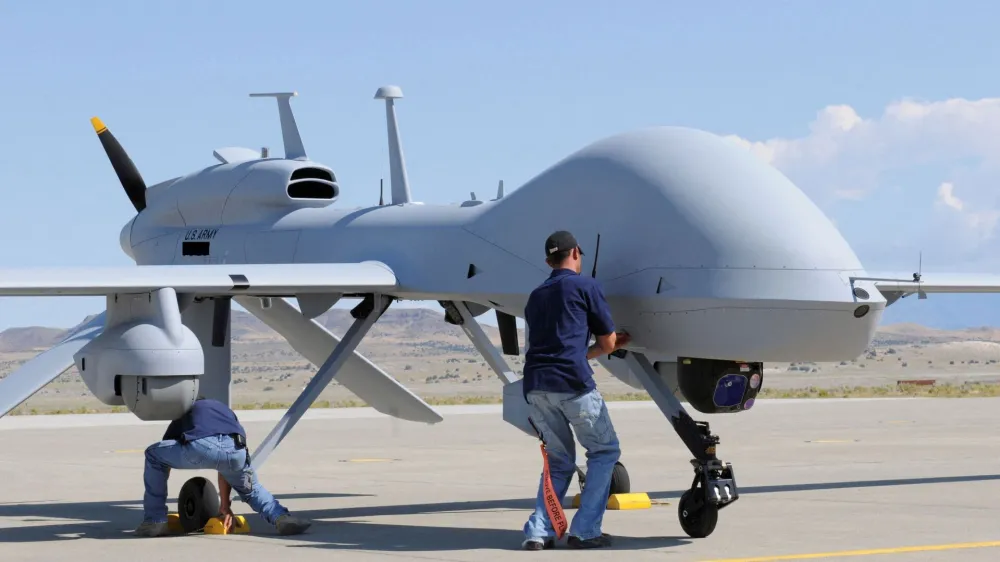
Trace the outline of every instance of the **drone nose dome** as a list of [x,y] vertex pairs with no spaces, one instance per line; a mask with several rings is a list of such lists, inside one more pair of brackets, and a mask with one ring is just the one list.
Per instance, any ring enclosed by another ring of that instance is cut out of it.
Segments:
[[[829,219],[800,189],[780,172],[750,152],[711,133],[680,127],[657,127],[621,134],[598,141],[563,159],[499,201],[496,206],[476,221],[475,232],[508,249],[532,249],[549,234],[547,221],[530,219],[531,214],[566,211],[561,218],[563,228],[572,232],[592,255],[598,232],[602,235],[600,271],[609,276],[633,273],[625,268],[809,269],[860,270],[859,259]],[[531,254],[521,257],[536,263],[538,256]]]

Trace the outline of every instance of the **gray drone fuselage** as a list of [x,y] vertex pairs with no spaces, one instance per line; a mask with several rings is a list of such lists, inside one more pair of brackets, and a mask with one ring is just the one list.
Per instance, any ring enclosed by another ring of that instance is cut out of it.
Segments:
[[[257,469],[334,380],[379,413],[419,423],[440,423],[441,414],[356,349],[393,299],[438,301],[446,311],[442,320],[459,325],[502,383],[503,420],[535,439],[521,382],[503,356],[522,353],[513,317],[522,317],[531,292],[551,274],[543,253],[543,241],[556,229],[573,232],[585,254],[580,273],[599,279],[617,327],[633,336],[623,352],[596,358],[618,380],[648,393],[695,458],[705,488],[731,504],[732,474],[715,455],[716,437],[685,413],[681,400],[705,415],[750,410],[763,385],[764,362],[851,360],[868,349],[886,306],[914,293],[1000,293],[1000,277],[977,274],[869,274],[833,223],[791,180],[744,148],[713,134],[687,128],[655,127],[615,135],[581,148],[506,195],[501,181],[496,199],[434,205],[413,202],[394,108],[401,89],[385,85],[374,96],[385,102],[390,172],[389,203],[357,208],[343,206],[340,186],[333,169],[308,158],[289,103],[295,91],[251,95],[277,99],[284,151],[282,159],[241,147],[220,148],[213,153],[220,163],[148,188],[128,154],[97,116],[90,121],[136,214],[121,231],[120,245],[139,267],[16,268],[0,272],[0,295],[104,295],[106,309],[0,381],[0,415],[4,415],[75,364],[93,397],[149,421],[175,419],[201,397],[232,403],[231,307],[234,302],[275,331],[318,370],[255,452],[252,461]],[[317,318],[342,299],[362,298],[351,311],[352,325],[342,336],[331,333]],[[475,318],[496,309],[502,354]]]
[[[530,294],[552,271],[544,262],[543,241],[555,230],[570,230],[585,253],[581,273],[599,279],[617,327],[633,336],[623,351],[596,358],[615,378],[647,392],[694,457],[695,480],[679,501],[681,524],[690,536],[707,536],[714,528],[714,513],[739,498],[732,467],[716,456],[717,436],[687,413],[681,401],[704,414],[745,412],[752,407],[763,385],[763,362],[852,360],[867,350],[886,306],[913,293],[1000,293],[1000,277],[977,275],[869,275],[835,226],[813,202],[786,177],[747,150],[716,135],[687,128],[656,127],[616,135],[583,147],[505,196],[502,181],[495,199],[436,205],[413,203],[394,109],[399,87],[379,87],[374,98],[385,101],[390,170],[390,203],[360,208],[345,208],[334,170],[308,158],[289,103],[294,91],[251,95],[277,99],[284,149],[283,159],[236,146],[215,150],[219,164],[149,187],[119,142],[96,116],[90,121],[136,214],[121,231],[120,245],[139,267],[22,268],[0,272],[0,295],[105,295],[106,309],[0,381],[0,417],[74,365],[94,397],[149,421],[177,419],[202,397],[232,403],[231,307],[234,301],[281,336],[318,369],[251,457],[257,470],[334,380],[380,413],[420,423],[438,423],[444,418],[431,406],[356,350],[393,299],[438,301],[446,310],[443,320],[459,325],[502,383],[503,419],[533,439],[542,437],[531,422],[522,383],[502,356],[520,354],[513,317],[522,317]],[[334,335],[316,319],[342,298],[362,297],[344,334]],[[495,308],[503,354],[475,318]]]
[[386,264],[398,278],[398,288],[387,294],[400,299],[473,302],[521,318],[530,292],[552,272],[544,262],[543,241],[553,230],[572,231],[585,253],[582,274],[591,275],[594,264],[618,328],[633,335],[632,346],[654,360],[675,361],[677,356],[762,361],[836,361],[857,358],[868,346],[887,302],[871,282],[850,280],[865,271],[848,243],[821,210],[785,176],[747,151],[713,134],[685,128],[657,127],[609,137],[572,154],[512,192],[491,201],[472,200],[451,205],[407,203],[348,209],[339,204],[340,187],[331,168],[306,159],[268,158],[221,164],[148,188],[147,205],[122,231],[121,246],[139,265],[325,263],[377,261]]

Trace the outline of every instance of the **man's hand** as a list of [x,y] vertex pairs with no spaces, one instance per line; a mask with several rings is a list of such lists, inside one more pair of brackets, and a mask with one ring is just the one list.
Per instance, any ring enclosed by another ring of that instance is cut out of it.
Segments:
[[220,510],[219,516],[222,520],[226,534],[230,533],[232,530],[234,521],[233,517],[234,517],[233,513],[230,507],[221,507]]
[[626,345],[631,342],[631,336],[626,332],[621,332],[616,334],[616,340],[614,346],[614,352],[620,349]]

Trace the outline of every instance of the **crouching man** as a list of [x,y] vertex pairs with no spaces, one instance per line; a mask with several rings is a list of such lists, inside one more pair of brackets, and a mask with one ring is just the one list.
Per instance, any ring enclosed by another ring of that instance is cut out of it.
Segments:
[[227,529],[231,529],[232,519],[230,492],[234,489],[246,503],[267,522],[275,526],[280,535],[300,534],[311,526],[310,522],[295,518],[260,484],[250,462],[250,455],[246,445],[246,432],[231,409],[219,401],[208,399],[198,399],[186,414],[170,423],[161,441],[150,445],[145,452],[144,486],[144,520],[134,533],[139,536],[155,537],[168,534],[166,499],[170,469],[214,470],[218,472],[219,491],[221,500],[220,515]]

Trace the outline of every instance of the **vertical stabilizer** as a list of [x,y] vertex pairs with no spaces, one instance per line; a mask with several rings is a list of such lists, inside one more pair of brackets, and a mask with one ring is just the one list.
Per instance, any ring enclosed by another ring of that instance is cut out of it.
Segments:
[[307,158],[303,143],[290,105],[290,97],[297,96],[297,92],[286,92],[282,93],[260,93],[250,94],[251,97],[273,97],[277,99],[281,127],[284,146],[285,158],[305,160]]
[[402,97],[401,88],[394,86],[385,86],[378,89],[375,95],[375,99],[385,99],[390,165],[390,180],[392,204],[411,203],[411,197],[395,112],[394,107],[394,99]]

